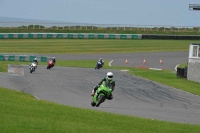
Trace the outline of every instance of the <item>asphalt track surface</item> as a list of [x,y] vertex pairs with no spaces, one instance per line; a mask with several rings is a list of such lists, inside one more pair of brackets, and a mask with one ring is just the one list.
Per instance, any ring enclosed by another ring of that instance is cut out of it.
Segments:
[[[76,107],[91,109],[119,114],[129,115],[133,116],[137,116],[145,118],[155,119],[167,121],[195,124],[200,124],[200,97],[177,89],[173,88],[138,77],[127,73],[127,72],[115,70],[104,69],[96,70],[92,68],[84,68],[62,67],[56,66],[52,69],[48,70],[47,71],[46,66],[38,66],[35,72],[29,73],[28,66],[14,66],[21,74],[0,74],[0,85],[4,87],[25,92],[31,94],[39,99]],[[113,93],[115,99],[111,100],[108,100],[101,104],[100,107],[91,107],[90,103],[91,103],[92,98],[90,95],[91,91],[96,84],[105,76],[108,71],[113,71],[116,83],[116,87]],[[85,55],[86,57],[78,55],[72,55],[78,59],[89,58],[89,59],[99,57],[99,55]],[[69,56],[57,55],[56,57],[64,59],[74,59]],[[118,58],[113,55],[109,55],[108,59],[111,59],[115,57],[115,61]],[[124,57],[119,57],[120,60],[124,59]],[[181,60],[177,58],[177,62]],[[169,54],[169,59],[172,54]]]
[[[138,53],[122,54],[116,53],[118,54],[95,54],[91,55],[83,54],[76,55],[72,54],[56,55],[46,55],[52,57],[54,57],[53,56],[60,60],[99,60],[97,59],[102,58],[105,60],[112,61],[111,65],[114,66],[120,66],[135,67],[139,67],[154,68],[171,70],[175,70],[175,68],[178,64],[186,62],[188,62],[188,60],[189,52],[158,52],[150,53],[144,52],[146,53]],[[125,64],[126,60],[127,58],[128,64]],[[143,63],[145,59],[146,64],[144,65]],[[162,60],[162,65],[160,64],[160,60]]]

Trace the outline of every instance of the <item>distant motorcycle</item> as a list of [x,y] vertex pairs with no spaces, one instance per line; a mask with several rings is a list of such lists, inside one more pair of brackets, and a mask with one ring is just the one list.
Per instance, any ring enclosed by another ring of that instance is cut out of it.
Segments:
[[93,99],[91,103],[92,107],[93,106],[99,107],[100,104],[104,102],[107,97],[111,94],[112,90],[109,88],[105,86],[105,82],[102,83],[102,84],[97,90],[93,97]]
[[55,63],[51,60],[49,60],[47,65],[47,69],[49,69],[53,68],[54,64]]
[[99,60],[96,65],[95,69],[99,69],[103,67],[103,62],[102,64]]
[[34,62],[32,62],[29,68],[30,69],[30,73],[34,72],[37,66],[38,65]]

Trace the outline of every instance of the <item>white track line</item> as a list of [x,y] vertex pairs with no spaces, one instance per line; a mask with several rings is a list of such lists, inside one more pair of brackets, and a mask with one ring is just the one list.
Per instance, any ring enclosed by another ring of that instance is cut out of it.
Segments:
[[150,68],[148,69],[155,70],[161,70],[163,69],[154,68]]
[[37,96],[33,95],[37,100],[40,100]]
[[111,66],[111,64],[113,61],[114,60],[110,61],[109,66]]
[[179,65],[180,64],[176,65],[175,70],[176,72],[177,70],[177,68]]

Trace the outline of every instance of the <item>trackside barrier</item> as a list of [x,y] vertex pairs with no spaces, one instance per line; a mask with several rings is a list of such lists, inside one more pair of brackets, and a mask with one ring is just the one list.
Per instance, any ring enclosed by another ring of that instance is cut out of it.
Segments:
[[14,61],[15,57],[14,55],[9,55],[8,60],[9,61]]
[[187,78],[187,67],[183,68],[177,68],[177,74],[176,72],[177,77],[186,78]]
[[41,60],[40,58],[41,62],[47,62],[47,57],[41,56]]
[[19,61],[24,62],[25,60],[25,56],[19,56]]
[[30,62],[35,59],[33,58],[36,58],[36,56],[30,56]]
[[170,40],[168,39],[175,40],[200,40],[200,35],[172,35],[148,34],[108,34],[86,33],[0,33],[0,39],[23,39],[27,38],[28,39],[34,39],[55,38],[72,39],[165,39]]
[[4,55],[0,55],[0,61],[5,61]]
[[0,33],[0,39],[26,39],[24,38],[30,39],[37,38],[35,39],[50,38],[63,38],[68,39],[66,38],[73,39],[141,39],[142,37],[142,35],[140,34],[103,34],[87,33]]
[[4,54],[0,55],[0,61],[15,61],[26,62],[24,61],[31,62],[34,58],[38,58],[36,59],[41,62],[46,62],[53,57],[42,56],[30,55],[2,55]]

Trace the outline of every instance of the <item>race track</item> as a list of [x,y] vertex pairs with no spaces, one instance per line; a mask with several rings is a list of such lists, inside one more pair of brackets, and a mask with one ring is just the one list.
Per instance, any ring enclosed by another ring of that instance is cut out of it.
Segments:
[[[43,100],[45,100],[61,104],[84,108],[97,110],[127,115],[138,116],[146,118],[154,119],[177,122],[186,123],[196,124],[200,124],[200,97],[186,92],[169,87],[147,80],[128,74],[127,72],[115,70],[109,70],[103,69],[97,70],[90,68],[57,67],[57,66],[50,70],[46,70],[46,66],[39,66],[33,74],[29,73],[28,66],[14,66],[25,72],[20,75],[12,74],[0,74],[0,83],[2,87],[4,87],[21,91],[31,94],[37,98]],[[108,71],[112,71],[114,74],[116,85],[115,91],[113,92],[114,98],[113,100],[108,100],[100,105],[100,107],[91,107],[90,103],[92,98],[90,95],[91,91],[96,84],[105,76]],[[80,58],[84,58],[81,55]]]

